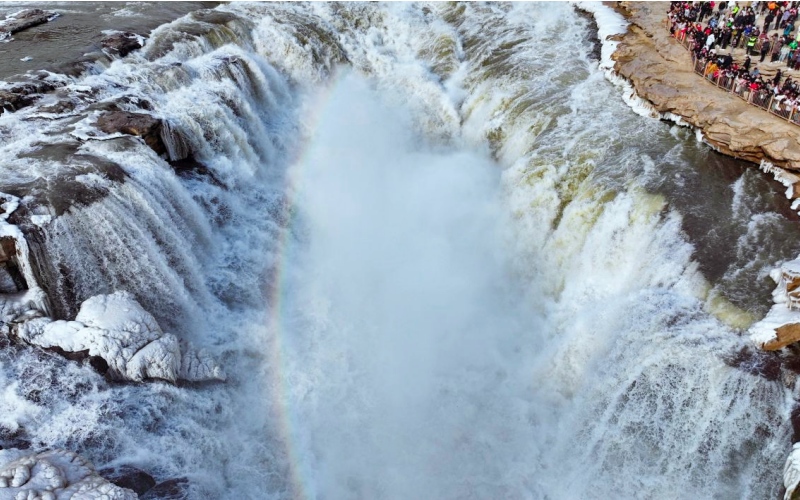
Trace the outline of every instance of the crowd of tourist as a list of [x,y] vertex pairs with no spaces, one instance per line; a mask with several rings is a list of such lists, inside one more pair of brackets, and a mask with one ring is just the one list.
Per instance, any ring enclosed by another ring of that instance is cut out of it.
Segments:
[[[791,69],[800,69],[800,31],[795,24],[798,14],[798,2],[777,2],[773,1],[755,2],[750,6],[740,7],[738,2],[680,2],[672,1],[668,14],[671,35],[683,42],[688,40],[692,51],[705,77],[722,86],[741,95],[748,92],[755,98],[750,101],[765,107],[765,103],[772,103],[772,110],[786,116],[800,107],[800,81],[795,81],[790,76],[783,79],[782,69],[778,69],[774,76],[765,78],[753,60],[785,63]],[[745,49],[745,59],[737,63],[732,56],[735,48]],[[770,36],[769,31],[778,31]]]

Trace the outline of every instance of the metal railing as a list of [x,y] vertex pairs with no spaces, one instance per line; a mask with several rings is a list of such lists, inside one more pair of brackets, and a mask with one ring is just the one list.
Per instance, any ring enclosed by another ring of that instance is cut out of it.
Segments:
[[[725,74],[721,71],[717,71],[716,77],[713,73],[706,74],[711,62],[697,58],[691,50],[694,43],[694,37],[685,33],[676,33],[675,38],[678,43],[691,52],[693,68],[694,72],[715,86],[739,97],[750,104],[758,107],[790,123],[800,126],[800,114],[798,110],[799,103],[795,102],[790,107],[783,102],[787,98],[782,98],[764,90],[752,92],[745,80]],[[761,39],[756,46],[756,52],[760,51]],[[666,24],[669,29],[670,23],[667,18]],[[740,45],[747,43],[740,40]]]

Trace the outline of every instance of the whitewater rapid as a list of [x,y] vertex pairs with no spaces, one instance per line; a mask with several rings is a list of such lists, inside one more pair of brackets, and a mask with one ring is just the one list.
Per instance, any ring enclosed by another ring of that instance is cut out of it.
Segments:
[[[704,153],[689,133],[633,113],[591,52],[587,21],[568,4],[230,4],[187,16],[153,31],[142,50],[79,77],[44,75],[63,86],[35,106],[0,116],[1,190],[21,197],[36,265],[53,310],[71,320],[81,302],[96,294],[127,290],[169,331],[214,355],[229,376],[225,383],[174,385],[159,381],[140,384],[111,383],[88,367],[17,343],[0,350],[0,436],[41,449],[60,447],[81,453],[100,467],[132,463],[162,480],[187,477],[192,498],[766,498],[778,495],[782,464],[791,444],[791,384],[775,371],[775,359],[753,351],[740,330],[757,313],[762,284],[746,285],[795,250],[788,244],[759,249],[757,238],[790,224],[766,200],[746,194],[761,182],[744,173],[707,202],[741,215],[724,230],[737,242],[713,274],[691,231],[704,200],[681,200]],[[111,106],[151,114],[167,125],[166,159],[132,137],[103,135],[94,123]],[[200,168],[178,174],[169,162],[188,149]],[[70,101],[69,112],[47,111],[57,101]],[[597,4],[598,20],[621,21]],[[74,191],[90,201],[61,200]]]

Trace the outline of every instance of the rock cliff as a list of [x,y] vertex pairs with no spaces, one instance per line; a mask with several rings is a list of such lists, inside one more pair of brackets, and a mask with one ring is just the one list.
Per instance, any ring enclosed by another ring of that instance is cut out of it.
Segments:
[[[670,36],[665,24],[669,2],[618,2],[617,9],[631,24],[613,56],[616,72],[630,81],[639,96],[650,102],[656,111],[663,114],[670,113],[702,131],[704,139],[722,153],[756,163],[767,161],[778,167],[792,171],[800,171],[800,128],[747,103],[735,95],[718,88],[693,72],[690,53]],[[799,191],[794,189],[792,197]]]

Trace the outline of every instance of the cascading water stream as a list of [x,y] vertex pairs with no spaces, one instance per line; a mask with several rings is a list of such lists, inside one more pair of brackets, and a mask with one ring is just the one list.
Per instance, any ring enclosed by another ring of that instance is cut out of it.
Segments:
[[[752,352],[738,327],[757,312],[763,283],[739,288],[797,250],[789,244],[755,248],[754,237],[768,238],[791,225],[767,196],[747,196],[760,182],[745,174],[726,184],[707,173],[705,182],[721,187],[710,202],[684,195],[701,154],[689,135],[632,113],[590,57],[585,20],[566,4],[234,4],[197,12],[155,30],[142,50],[82,77],[50,76],[66,85],[34,107],[0,115],[1,190],[22,197],[39,272],[55,312],[71,319],[83,299],[126,289],[169,331],[210,351],[227,369],[228,381],[209,385],[117,384],[83,366],[17,343],[0,350],[0,380],[4,380],[0,424],[5,445],[17,438],[36,448],[64,447],[84,454],[98,465],[135,464],[162,479],[187,477],[195,498],[769,498],[778,493],[782,463],[791,443],[790,397],[772,358]],[[153,115],[165,124],[166,160],[136,138],[99,133],[94,121],[111,106]],[[702,212],[709,205],[736,217],[719,231],[737,242],[718,269],[711,269],[713,236],[694,246],[695,231],[715,218]],[[46,112],[54,100],[71,101],[71,112]],[[69,186],[79,197],[57,199],[58,186]]]

